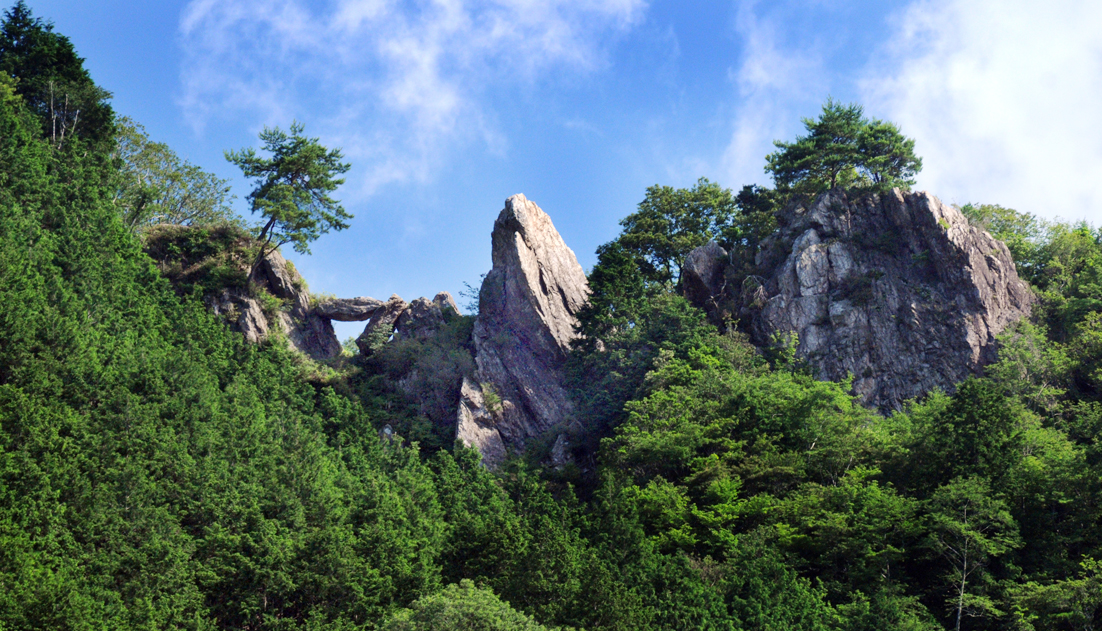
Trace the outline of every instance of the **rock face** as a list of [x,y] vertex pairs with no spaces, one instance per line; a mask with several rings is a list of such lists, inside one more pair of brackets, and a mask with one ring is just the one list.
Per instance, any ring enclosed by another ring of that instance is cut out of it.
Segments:
[[1029,314],[1035,296],[1019,277],[1006,246],[969,222],[956,207],[945,205],[929,193],[890,193],[850,198],[841,191],[821,195],[812,205],[787,208],[780,216],[781,229],[763,243],[756,263],[763,276],[744,278],[736,292],[728,290],[728,300],[739,305],[739,315],[757,344],[772,344],[777,333],[798,335],[797,355],[809,362],[819,378],[837,380],[854,375],[854,390],[868,404],[887,412],[936,388],[951,393],[955,385],[995,359],[995,336],[1011,323]]
[[419,338],[423,339],[431,336],[445,324],[448,313],[459,314],[458,308],[449,292],[441,292],[431,301],[426,298],[419,298],[410,303],[395,321],[395,328],[399,337],[404,338]]
[[374,311],[364,330],[355,341],[362,354],[367,355],[373,352],[372,345],[379,342],[373,338],[377,330],[381,330],[385,327],[392,327],[397,319],[409,305],[395,293],[386,302]]
[[[287,337],[289,345],[294,349],[304,353],[315,359],[326,359],[340,354],[341,348],[330,320],[316,313],[311,307],[308,292],[300,288],[305,286],[296,270],[288,266],[285,260],[278,251],[273,251],[265,257],[258,270],[259,279],[266,282],[268,290],[276,297],[290,304],[290,308],[278,310],[276,319]],[[269,329],[273,325],[269,321]]]
[[461,395],[457,419],[456,438],[468,446],[477,447],[482,455],[484,465],[493,468],[501,464],[507,455],[506,448],[497,427],[501,412],[494,413],[487,409],[483,393],[480,386],[469,378],[464,378],[461,387]]
[[223,317],[251,343],[260,343],[269,337],[274,330],[282,331],[292,349],[302,352],[315,359],[327,359],[340,354],[341,348],[329,319],[311,308],[309,294],[305,291],[301,276],[289,265],[279,252],[275,251],[268,254],[258,267],[255,282],[273,296],[281,300],[283,304],[276,310],[266,312],[259,301],[244,286],[223,288],[220,292],[206,297],[205,302],[215,314]]
[[[576,314],[588,300],[588,284],[583,270],[554,227],[548,215],[521,194],[508,198],[494,226],[492,237],[493,267],[484,280],[479,296],[479,314],[474,327],[473,340],[476,353],[477,381],[501,398],[501,418],[496,427],[499,438],[507,448],[522,452],[526,442],[556,427],[563,427],[572,421],[573,407],[564,385],[562,370],[571,341],[575,338]],[[496,440],[456,434],[459,438],[476,447],[486,456],[493,448]]]
[[725,270],[728,260],[728,252],[713,241],[705,245],[695,249],[687,256],[681,270],[681,281],[684,295],[692,303],[700,307],[710,314],[715,312],[714,297],[722,296],[725,292]]

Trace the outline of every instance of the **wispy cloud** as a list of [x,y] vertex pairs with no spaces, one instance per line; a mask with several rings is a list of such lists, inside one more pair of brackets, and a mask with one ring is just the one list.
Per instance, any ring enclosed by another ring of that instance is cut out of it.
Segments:
[[723,171],[733,187],[751,183],[771,183],[763,172],[764,156],[773,150],[772,140],[789,136],[786,132],[797,126],[801,115],[805,115],[801,108],[820,99],[827,90],[823,55],[810,43],[801,48],[793,48],[780,40],[784,25],[776,19],[759,15],[756,2],[745,0],[739,4],[734,27],[743,47],[739,65],[728,72],[738,93],[731,138],[722,159]]
[[952,201],[997,203],[1052,217],[1085,218],[1097,223],[1102,219],[1102,128],[1098,121],[1099,104],[1102,100],[1102,41],[1097,32],[1102,20],[1102,5],[1094,0],[1061,0],[1042,4],[1026,0],[921,0],[898,14],[892,39],[869,70],[863,84],[866,102],[900,125],[905,134],[916,138],[916,150],[925,160],[918,184]]
[[300,0],[192,0],[182,14],[180,30],[185,57],[181,104],[192,125],[198,129],[212,119],[256,121],[261,124],[285,124],[308,110],[321,126],[310,131],[339,139],[347,156],[366,166],[363,178],[365,193],[389,182],[427,179],[447,149],[466,142],[480,142],[491,152],[503,152],[507,142],[495,125],[489,90],[511,82],[531,83],[556,72],[591,72],[605,65],[608,36],[629,29],[642,19],[645,0],[340,0],[320,6]]

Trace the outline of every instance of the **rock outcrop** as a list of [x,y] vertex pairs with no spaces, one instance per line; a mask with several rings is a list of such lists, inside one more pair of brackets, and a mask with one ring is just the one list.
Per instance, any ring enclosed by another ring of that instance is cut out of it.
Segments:
[[387,339],[392,336],[394,323],[409,305],[399,295],[393,294],[386,302],[374,311],[363,332],[357,338],[355,342],[361,353],[367,355],[372,353],[376,345],[387,340],[380,340],[374,339],[380,335],[386,335]]
[[[710,296],[711,305],[725,301],[735,305],[756,344],[772,344],[778,335],[797,334],[797,356],[807,361],[820,379],[841,380],[852,374],[854,391],[868,404],[886,412],[900,407],[904,401],[936,389],[953,392],[955,385],[995,359],[995,336],[1016,320],[1028,315],[1035,296],[1019,277],[1006,246],[969,222],[956,207],[945,205],[929,193],[891,193],[853,197],[837,190],[820,196],[812,205],[788,207],[780,216],[781,229],[763,243],[757,261],[761,276],[739,279],[736,291],[729,287],[723,297]],[[694,295],[692,300],[706,310],[710,307]]]
[[728,253],[720,246],[713,241],[695,249],[687,256],[681,270],[681,282],[684,295],[692,303],[700,307],[710,314],[714,314],[716,310],[715,297],[723,296],[725,292],[725,269],[728,263]]
[[352,322],[369,320],[378,308],[386,304],[379,300],[368,297],[358,297],[349,299],[332,299],[320,301],[315,308],[315,312],[321,317],[342,322]]
[[290,347],[317,359],[330,358],[340,353],[341,348],[328,318],[320,315],[311,307],[310,296],[300,275],[277,251],[270,252],[261,260],[251,281],[247,278],[254,256],[256,241],[240,228],[229,226],[211,228],[160,224],[150,229],[146,236],[145,250],[157,263],[165,277],[184,295],[199,287],[205,289],[204,303],[250,343],[260,343],[276,332],[282,333]]
[[290,267],[278,251],[274,251],[265,256],[258,269],[257,279],[266,283],[268,291],[290,307],[279,309],[275,316],[291,347],[315,359],[327,359],[340,354],[341,347],[329,318],[323,317],[311,308],[309,293],[305,289],[305,284],[297,271]]
[[[546,213],[522,195],[514,195],[508,199],[494,226],[492,234],[492,268],[483,281],[479,298],[479,313],[473,332],[478,381],[481,387],[491,389],[501,400],[500,418],[495,428],[503,446],[522,452],[526,443],[553,428],[564,427],[573,420],[573,407],[565,386],[562,370],[571,341],[575,338],[576,314],[588,299],[587,279],[573,252],[565,244]],[[497,438],[484,439],[482,434],[458,432],[456,436],[486,455],[495,449]]]
[[485,466],[493,468],[501,464],[507,456],[507,450],[497,426],[500,416],[500,410],[491,411],[487,408],[484,395],[480,385],[468,378],[464,378],[461,385],[459,409],[457,417],[456,438],[465,445],[476,447],[480,452]]
[[[434,335],[453,315],[459,315],[459,309],[450,293],[445,291],[438,293],[432,300],[422,297],[407,304],[400,296],[393,294],[386,303],[369,298],[350,299],[362,303],[374,302],[375,304],[364,330],[356,340],[356,344],[364,355],[373,353],[375,346],[391,339],[414,338],[425,339]],[[338,308],[328,306],[347,301],[333,300],[326,303],[325,310]],[[376,339],[385,332],[387,340]]]
[[440,292],[431,301],[426,298],[419,298],[410,303],[406,310],[401,313],[395,321],[395,328],[400,338],[418,338],[422,339],[432,336],[446,323],[449,314],[458,315],[459,309],[449,292]]

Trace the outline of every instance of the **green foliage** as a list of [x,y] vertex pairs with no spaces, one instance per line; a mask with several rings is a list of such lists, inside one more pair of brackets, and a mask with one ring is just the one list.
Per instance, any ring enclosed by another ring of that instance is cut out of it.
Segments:
[[256,238],[263,243],[253,268],[262,260],[268,243],[274,248],[290,242],[297,253],[309,253],[309,243],[331,230],[342,230],[348,227],[346,221],[353,218],[329,195],[345,181],[334,176],[347,172],[351,165],[341,162],[342,156],[339,150],[327,150],[317,139],[302,136],[304,126],[293,121],[289,135],[278,128],[265,128],[260,134],[263,150],[271,154],[270,158],[260,157],[252,148],[225,152],[226,159],[241,168],[245,177],[257,180],[256,188],[248,195],[254,213],[258,212],[266,221]]
[[59,149],[75,138],[79,138],[92,145],[105,148],[110,142],[113,134],[113,112],[107,102],[112,95],[94,84],[68,38],[54,32],[52,24],[32,15],[24,0],[18,0],[15,5],[4,13],[4,20],[0,27],[0,71],[17,79],[15,89],[31,112],[38,118],[42,137],[48,138],[52,146]]
[[[645,375],[661,351],[671,351],[682,357],[714,331],[700,311],[690,306],[684,298],[663,292],[652,291],[641,297],[632,305],[633,313],[610,317],[606,314],[590,319],[595,311],[584,310],[580,315],[581,330],[593,332],[577,343],[579,351],[572,354],[568,361],[568,370],[582,414],[597,437],[617,424],[623,417],[625,402],[641,395]],[[615,317],[624,317],[617,326]],[[595,295],[593,304],[600,306]]]
[[694,249],[721,235],[736,211],[735,198],[730,191],[702,177],[691,190],[656,185],[648,188],[644,200],[638,205],[638,211],[620,220],[624,230],[618,240],[623,249],[637,257],[643,277],[652,282],[676,284],[679,280],[681,266],[686,256]]
[[996,600],[987,592],[991,587],[985,569],[992,558],[1000,556],[1021,545],[1015,522],[1002,501],[994,497],[984,478],[956,478],[936,491],[929,500],[930,537],[927,545],[947,562],[949,570],[945,577],[947,595],[945,603],[955,618],[955,628],[960,631],[963,617],[984,618],[1001,616],[1005,612],[999,611]]
[[594,267],[588,278],[591,294],[590,299],[578,314],[580,338],[579,347],[592,352],[599,340],[628,331],[636,325],[644,315],[647,303],[647,291],[645,281],[636,259],[618,240],[598,247],[597,252],[598,263]]
[[779,199],[776,191],[755,185],[745,185],[735,197],[736,212],[732,215],[729,224],[722,227],[720,243],[728,252],[732,269],[730,273],[734,278],[739,279],[756,271],[755,258],[759,251],[761,242],[777,229],[776,213]]
[[1102,565],[1092,558],[1087,558],[1080,564],[1081,568],[1077,576],[1047,584],[1041,584],[1031,581],[1012,588],[1015,629],[1067,629],[1087,631],[1094,628],[1102,609]]
[[[1102,314],[1098,290],[1099,234],[1088,226],[1047,225],[1032,237],[1017,215],[990,211],[1033,258],[1025,268],[1042,296],[1034,319],[1001,335],[999,361],[949,394],[935,393],[886,418],[857,404],[849,382],[818,382],[796,361],[792,344],[762,353],[734,329],[721,333],[672,290],[683,248],[706,237],[723,240],[736,275],[746,273],[772,220],[777,195],[751,186],[734,196],[703,180],[691,191],[653,189],[631,225],[633,237],[603,246],[591,277],[594,299],[579,319],[584,338],[568,360],[579,415],[591,432],[578,436],[577,465],[568,475],[517,458],[491,473],[472,450],[453,446],[456,384],[474,369],[470,354],[471,318],[453,317],[432,337],[392,337],[386,326],[342,372],[306,362],[279,344],[248,345],[207,311],[200,297],[243,282],[257,244],[237,226],[151,226],[140,244],[117,212],[121,162],[77,131],[59,150],[14,79],[0,72],[0,629],[329,629],[510,628],[915,630],[944,628],[1087,629],[1099,624],[1102,503]],[[61,39],[35,39],[48,52]]]
[[914,155],[914,140],[903,137],[894,123],[864,118],[862,107],[856,104],[844,105],[828,99],[818,120],[803,119],[808,135],[798,137],[794,143],[774,142],[778,150],[766,157],[766,172],[773,176],[778,193],[785,196],[798,195],[810,198],[837,187],[850,188],[855,187],[881,192],[896,188],[908,189],[914,183],[913,178],[921,169],[921,159]]
[[951,399],[935,394],[930,396],[924,404],[911,408],[911,420],[915,425],[914,430],[921,438],[910,446],[913,462],[906,485],[919,494],[961,476],[982,476],[996,483],[1005,481],[1008,474],[1021,461],[1026,429],[1036,421],[1017,399],[1008,396],[1005,390],[988,379],[970,378],[958,386],[957,392]]
[[1049,339],[1045,327],[1023,319],[998,336],[999,346],[999,360],[985,368],[986,374],[1008,391],[1022,400],[1035,412],[1048,415],[1056,414],[1061,401],[1066,394],[1070,381],[1073,364],[1067,350],[1064,346]]
[[1040,246],[1049,227],[1044,221],[1031,214],[1017,211],[997,205],[983,204],[966,204],[960,208],[971,224],[978,226],[1007,245],[1020,275],[1028,279],[1036,272]]
[[540,631],[546,629],[531,618],[514,610],[487,589],[476,587],[471,581],[464,579],[458,584],[448,585],[444,590],[417,600],[410,608],[397,612],[381,628],[387,631],[432,631],[445,629],[459,631]]
[[347,357],[353,357],[359,354],[360,351],[356,343],[356,338],[354,337],[350,336],[342,341],[342,356]]
[[298,377],[289,353],[277,346],[251,347],[226,329],[195,299],[177,297],[121,221],[100,172],[102,156],[59,153],[37,138],[37,122],[9,99],[0,104],[0,236],[0,319],[0,586],[0,624],[6,628],[296,628],[308,622],[367,626],[439,585],[437,557],[444,530],[429,473],[411,449],[384,449],[373,432],[354,440],[348,432],[371,424],[360,405],[314,388]]
[[142,125],[123,117],[116,124],[118,137],[116,155],[122,161],[121,180],[115,198],[125,223],[137,232],[150,226],[163,223],[197,226],[241,222],[228,203],[233,199],[228,182],[181,159],[165,144],[150,141]]
[[144,251],[154,260],[163,276],[169,280],[180,295],[189,295],[195,292],[204,297],[216,294],[226,288],[246,288],[248,267],[256,249],[256,243],[238,224],[221,224],[206,226],[184,226],[163,224],[148,227],[142,234]]
[[447,311],[445,324],[430,335],[409,337],[397,336],[391,341],[393,326],[378,326],[368,337],[357,341],[362,352],[357,361],[364,371],[351,380],[351,386],[363,399],[375,401],[389,412],[389,422],[401,435],[419,442],[424,450],[449,449],[455,440],[454,424],[461,382],[464,376],[473,374],[475,367],[470,345],[474,318]]

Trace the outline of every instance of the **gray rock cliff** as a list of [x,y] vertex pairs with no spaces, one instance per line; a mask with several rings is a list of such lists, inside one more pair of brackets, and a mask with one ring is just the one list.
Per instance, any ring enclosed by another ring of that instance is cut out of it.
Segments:
[[461,395],[457,417],[456,438],[466,446],[477,448],[482,455],[484,465],[493,468],[501,464],[507,456],[507,450],[497,426],[501,417],[500,410],[491,411],[487,407],[481,386],[469,378],[464,378],[461,385]]
[[1016,320],[1028,315],[1035,296],[1020,278],[1006,246],[967,221],[960,211],[927,193],[896,192],[852,197],[838,190],[823,195],[810,204],[791,206],[780,214],[781,229],[763,243],[757,261],[761,277],[747,277],[707,304],[694,295],[689,298],[706,310],[724,299],[733,305],[757,344],[772,344],[778,335],[797,334],[797,356],[806,360],[820,379],[841,380],[852,374],[854,391],[868,404],[886,412],[901,407],[904,401],[936,389],[952,393],[954,386],[995,359],[995,336]]
[[374,339],[376,335],[386,334],[389,339],[393,331],[394,324],[409,305],[399,296],[393,293],[388,301],[377,308],[371,316],[364,330],[355,341],[362,354],[367,355],[373,353],[373,345],[380,342]]
[[[564,427],[573,420],[573,407],[564,383],[562,370],[571,341],[575,338],[576,314],[589,298],[587,279],[573,252],[567,247],[546,213],[522,195],[515,195],[507,199],[492,232],[492,268],[485,278],[480,291],[478,316],[473,333],[478,382],[483,390],[490,389],[501,399],[500,417],[495,428],[503,444],[510,449],[522,452],[526,442],[554,428]],[[487,455],[493,447],[477,437],[460,433],[456,435]]]
[[[278,251],[273,251],[265,257],[258,270],[258,280],[265,281],[269,292],[276,297],[282,299],[289,308],[280,309],[276,314],[276,320],[287,338],[289,346],[315,359],[326,359],[340,354],[341,347],[329,318],[323,317],[311,308],[309,293],[304,289],[305,285],[297,271],[290,267]],[[272,324],[269,320],[269,329]]]

